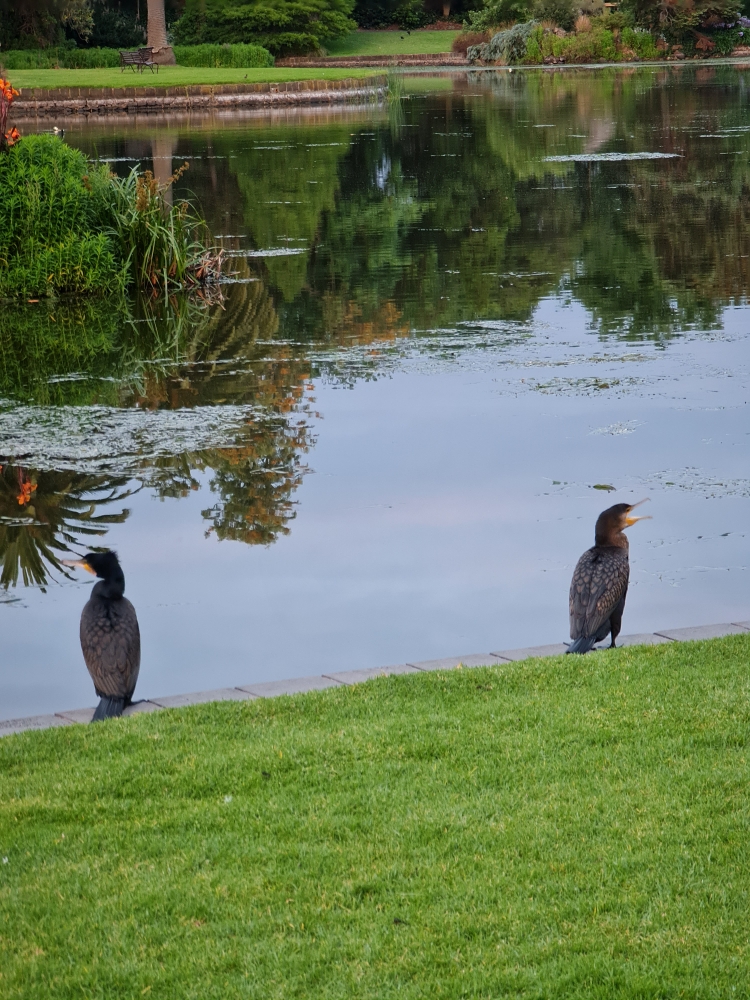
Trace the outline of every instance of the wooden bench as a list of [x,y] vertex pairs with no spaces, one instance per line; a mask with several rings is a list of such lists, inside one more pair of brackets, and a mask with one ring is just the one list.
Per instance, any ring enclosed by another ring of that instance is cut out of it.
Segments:
[[156,71],[158,74],[158,64],[153,62],[151,48],[146,47],[133,51],[120,51],[120,57],[121,73],[127,67],[131,68],[135,71],[142,72],[144,67],[150,68],[152,72]]

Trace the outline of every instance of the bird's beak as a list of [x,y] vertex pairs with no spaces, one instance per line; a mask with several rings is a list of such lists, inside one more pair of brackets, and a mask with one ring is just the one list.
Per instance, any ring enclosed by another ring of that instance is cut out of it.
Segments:
[[645,499],[635,504],[630,506],[625,521],[628,527],[643,519],[651,519],[651,515],[637,516],[635,517],[631,516],[630,512],[644,503],[649,501],[650,497]]
[[95,572],[85,560],[61,560],[61,564],[73,568],[80,568],[85,570],[95,576]]

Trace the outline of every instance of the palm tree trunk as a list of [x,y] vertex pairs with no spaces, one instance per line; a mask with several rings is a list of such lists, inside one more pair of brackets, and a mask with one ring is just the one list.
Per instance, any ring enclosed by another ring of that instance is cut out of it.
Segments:
[[148,47],[152,49],[154,62],[161,64],[175,64],[175,59],[172,49],[167,40],[164,0],[148,0],[147,41]]

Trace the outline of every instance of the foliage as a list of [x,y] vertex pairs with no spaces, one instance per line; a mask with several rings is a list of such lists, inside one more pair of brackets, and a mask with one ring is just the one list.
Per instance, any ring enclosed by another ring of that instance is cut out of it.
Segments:
[[0,841],[6,862],[0,868],[4,998],[100,996],[270,1000],[283,998],[488,997],[602,998],[743,996],[749,973],[744,917],[750,885],[747,862],[748,636],[740,635],[710,642],[670,644],[477,668],[392,677],[291,697],[207,704],[108,722],[25,733],[0,739]]
[[624,27],[621,34],[621,38],[623,46],[630,49],[639,59],[654,59],[658,58],[659,54],[654,36],[649,32],[645,31],[638,31],[629,27]]
[[[172,208],[165,200],[165,187],[160,186],[150,170],[140,173],[138,167],[134,167],[125,178],[110,176],[105,183],[99,182],[95,189],[100,202],[100,218],[110,226],[120,253],[125,259],[126,274],[137,285],[164,289],[218,280],[221,268],[221,255],[213,256],[206,251],[208,234],[205,222],[196,215],[187,201],[181,201]],[[189,166],[186,162],[171,178],[167,187],[174,183]]]
[[735,48],[745,43],[745,39],[747,35],[747,30],[739,26],[721,29],[714,31],[711,35],[711,41],[714,43],[716,54],[724,56],[730,55]]
[[442,30],[420,30],[407,32],[391,30],[373,30],[352,32],[344,38],[326,42],[325,48],[329,55],[344,56],[371,55],[432,54],[449,52],[451,44],[458,31]]
[[308,52],[318,49],[325,40],[344,36],[356,26],[350,17],[355,0],[257,0],[253,3],[237,3],[214,0],[205,4],[200,0],[187,0],[184,14],[174,26],[175,41],[179,45],[252,43],[261,45],[275,55]]
[[177,64],[187,66],[212,67],[232,67],[245,68],[274,66],[274,60],[269,51],[258,45],[246,44],[203,44],[191,46],[174,46],[174,52]]
[[529,0],[487,0],[484,6],[468,13],[468,18],[464,23],[464,27],[468,30],[476,32],[492,31],[502,25],[512,24],[516,22],[527,22],[530,15],[532,4]]
[[[120,66],[119,49],[61,47],[32,50],[15,50],[4,54],[2,58],[7,69],[14,70],[41,68],[112,68]],[[273,58],[268,51],[257,45],[238,44],[204,45],[175,46],[174,51],[178,65],[197,67],[233,67],[244,68],[273,66]]]
[[7,70],[46,68],[72,68],[76,69],[91,68],[120,67],[119,51],[114,49],[98,48],[89,48],[85,49],[68,46],[59,46],[40,49],[12,50],[2,54],[2,60]]
[[96,229],[96,204],[88,174],[104,184],[102,170],[90,172],[84,156],[53,136],[28,136],[0,157],[0,188],[4,193],[0,207],[0,297],[17,295],[36,296],[69,292],[95,292],[120,283],[124,277],[110,237]]
[[564,30],[569,31],[573,26],[575,16],[573,0],[535,0],[533,7],[533,17],[538,21],[546,21],[554,23]]
[[0,0],[0,45],[1,49],[45,47],[62,43],[64,39],[64,28],[69,27],[78,33],[80,37],[87,38],[91,35],[93,24],[92,10],[90,0]]
[[7,128],[7,122],[10,108],[15,98],[19,96],[19,92],[6,80],[0,77],[0,153],[14,145],[19,140],[20,136],[18,130],[14,127],[10,129]]
[[116,5],[105,0],[92,0],[93,23],[90,37],[85,40],[87,44],[96,47],[120,49],[134,49],[144,45],[146,41],[145,24],[138,20],[138,5],[135,11],[127,6],[123,8],[122,3],[117,0]]
[[163,190],[148,171],[141,176],[135,168],[127,178],[116,178],[104,167],[89,167],[83,155],[52,135],[31,135],[0,158],[0,189],[7,192],[0,205],[0,296],[38,296],[66,293],[101,293],[131,283],[163,287],[216,280],[222,259],[206,250],[207,230],[186,201],[172,208],[165,203]]
[[[388,27],[396,24],[405,29],[411,30],[435,19],[435,15],[427,12],[424,4],[417,0],[357,0],[352,12],[352,16],[359,28],[369,30]],[[408,19],[410,11],[416,15],[416,21],[420,23],[408,24],[403,21],[404,14]]]
[[654,0],[622,0],[621,9],[632,16],[636,25],[658,33],[663,33],[669,40],[683,42],[687,37],[694,38],[693,31],[717,24],[735,24],[741,10],[741,0],[666,0],[662,3],[654,3]]
[[17,585],[20,576],[25,586],[45,586],[51,572],[69,575],[60,562],[61,555],[69,553],[71,545],[91,548],[91,538],[104,536],[110,524],[125,522],[129,514],[127,508],[116,514],[97,513],[97,508],[112,503],[119,503],[128,496],[125,479],[111,479],[65,471],[36,471],[12,463],[0,467],[0,589],[6,590]]
[[466,55],[468,48],[470,47],[483,45],[489,42],[491,35],[486,31],[468,31],[464,30],[453,41],[450,51]]
[[498,62],[507,63],[520,62],[526,57],[527,45],[538,27],[537,22],[533,20],[518,24],[510,28],[496,33],[486,45],[470,47],[467,51],[467,58],[471,63],[479,59],[485,62]]
[[526,55],[524,61],[531,64],[544,62],[545,58],[563,59],[567,62],[589,63],[601,61],[612,62],[620,58],[613,33],[607,29],[596,26],[585,32],[561,37],[538,26],[529,39]]

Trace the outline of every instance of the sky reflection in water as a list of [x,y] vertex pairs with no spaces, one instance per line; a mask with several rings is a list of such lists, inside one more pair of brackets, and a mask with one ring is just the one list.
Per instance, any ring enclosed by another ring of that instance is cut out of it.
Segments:
[[165,178],[185,158],[191,166],[182,183],[198,196],[237,273],[222,304],[194,301],[64,304],[5,310],[0,318],[0,453],[0,538],[4,656],[0,674],[0,717],[85,705],[94,701],[77,642],[78,617],[89,582],[65,579],[57,563],[66,546],[110,545],[120,552],[143,634],[144,659],[138,693],[145,697],[281,677],[561,640],[567,636],[567,590],[574,561],[592,539],[595,515],[609,503],[651,496],[652,520],[631,529],[632,573],[624,632],[750,617],[747,572],[750,477],[747,418],[750,131],[742,70],[690,67],[662,70],[471,75],[426,83],[397,107],[281,117],[92,123],[71,128],[69,141],[123,171],[137,158]]

